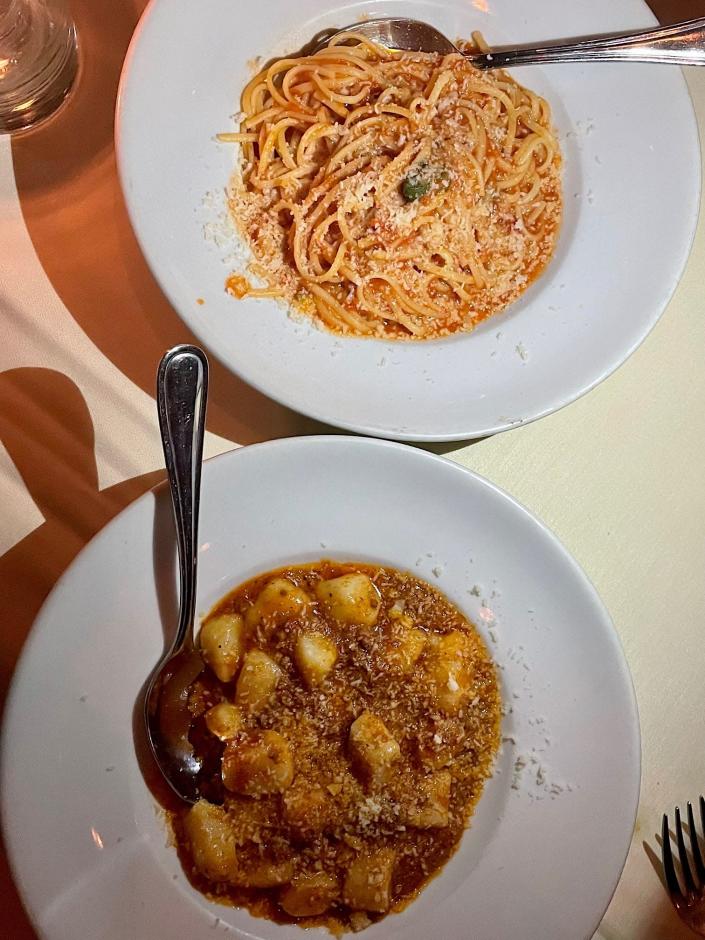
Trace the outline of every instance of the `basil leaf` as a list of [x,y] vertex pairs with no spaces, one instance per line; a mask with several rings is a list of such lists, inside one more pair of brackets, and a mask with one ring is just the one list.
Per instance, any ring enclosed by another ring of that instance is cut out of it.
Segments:
[[418,176],[407,176],[404,180],[402,186],[402,194],[407,201],[414,201],[428,193],[431,187],[431,181]]

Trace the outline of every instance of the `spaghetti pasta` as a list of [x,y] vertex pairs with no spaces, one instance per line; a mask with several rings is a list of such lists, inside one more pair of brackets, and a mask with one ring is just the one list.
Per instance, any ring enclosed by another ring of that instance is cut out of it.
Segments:
[[560,180],[561,157],[547,102],[500,71],[480,72],[464,56],[398,52],[374,44],[359,34],[340,34],[314,55],[280,59],[264,68],[242,91],[240,131],[219,136],[241,146],[241,162],[228,191],[231,214],[256,259],[251,268],[267,285],[256,289],[239,277],[237,296],[279,296],[336,333],[394,338],[428,339],[470,329],[517,298],[545,267],[555,247],[562,211]]

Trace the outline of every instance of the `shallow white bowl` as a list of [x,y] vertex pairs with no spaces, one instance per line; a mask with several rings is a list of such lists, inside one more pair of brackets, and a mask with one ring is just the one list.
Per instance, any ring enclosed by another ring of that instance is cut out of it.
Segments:
[[[326,437],[279,441],[230,452],[204,464],[198,609],[205,612],[224,593],[254,574],[283,564],[324,558],[372,560],[413,571],[437,585],[477,623],[500,667],[505,707],[503,751],[457,854],[405,913],[390,916],[367,932],[368,937],[453,940],[581,940],[592,935],[613,892],[630,842],[639,791],[639,734],[635,700],[627,667],[610,619],[590,583],[562,546],[533,516],[490,483],[446,460],[412,448],[366,439]],[[282,927],[206,901],[187,882],[135,759],[131,721],[139,691],[177,621],[173,529],[166,490],[140,498],[93,540],[58,583],[39,616],[18,667],[8,703],[2,741],[2,822],[18,886],[42,940],[208,940],[223,935],[265,940],[305,937],[296,927]]]
[[272,300],[233,300],[223,288],[239,246],[226,212],[224,190],[234,165],[235,148],[215,141],[216,133],[231,129],[250,60],[291,52],[324,27],[347,25],[361,15],[406,15],[430,22],[452,38],[480,29],[491,43],[528,42],[652,25],[653,17],[642,0],[594,0],[581,4],[555,0],[535,0],[529,5],[509,0],[384,0],[344,3],[333,0],[274,0],[242,6],[232,0],[152,0],[132,41],[121,83],[117,111],[117,157],[130,217],[146,257],[166,294],[189,327],[226,366],[272,398],[323,421],[363,433],[406,440],[452,440],[482,436],[532,420],[562,407],[605,378],[626,359],[653,327],[678,282],[690,248],[698,210],[700,178],[699,146],[693,111],[681,72],[673,67],[625,64],[573,64],[516,70],[517,78],[547,97],[552,106],[565,157],[565,217],[557,253],[547,272],[508,311],[482,324],[474,333],[426,343],[395,343],[337,338],[291,318]]

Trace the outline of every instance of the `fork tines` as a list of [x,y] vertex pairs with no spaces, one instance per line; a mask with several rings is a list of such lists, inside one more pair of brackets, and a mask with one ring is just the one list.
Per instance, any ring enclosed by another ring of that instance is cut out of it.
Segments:
[[[678,879],[673,858],[670,839],[668,816],[664,814],[662,824],[662,853],[664,872],[668,890],[674,904],[677,908],[680,902],[702,896],[705,891],[705,866],[702,859],[693,813],[692,804],[688,801],[687,808],[689,834],[694,874],[691,869],[683,833],[680,810],[677,806],[675,812],[675,832],[682,875],[685,890],[683,891]],[[699,801],[701,826],[705,837],[705,799],[701,795]]]

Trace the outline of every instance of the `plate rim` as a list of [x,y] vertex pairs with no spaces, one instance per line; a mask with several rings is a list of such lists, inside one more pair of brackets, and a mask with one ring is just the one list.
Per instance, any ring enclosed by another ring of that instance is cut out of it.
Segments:
[[[236,460],[238,454],[295,448],[340,447],[374,451],[390,450],[406,453],[406,458],[433,465],[439,464],[455,473],[460,480],[473,482],[506,502],[538,531],[541,538],[548,541],[584,588],[599,619],[605,637],[609,640],[619,672],[628,707],[629,747],[633,754],[633,778],[630,783],[632,808],[628,839],[610,892],[603,910],[596,915],[593,932],[598,928],[619,884],[630,850],[638,811],[642,776],[642,744],[638,705],[633,678],[622,641],[606,606],[589,576],[565,545],[543,520],[507,491],[476,471],[446,457],[403,443],[377,438],[319,434],[308,436],[295,436],[266,441],[225,451],[204,461],[204,484],[208,474],[208,465]],[[31,922],[41,940],[53,940],[54,934],[42,928],[32,902],[30,882],[23,883],[18,870],[19,844],[9,822],[9,808],[5,784],[8,775],[10,727],[16,724],[15,713],[21,688],[25,685],[25,674],[31,667],[33,647],[43,638],[43,621],[71,580],[75,571],[100,542],[110,538],[112,531],[124,516],[137,513],[157,492],[169,486],[165,479],[148,490],[123,509],[88,541],[57,580],[40,608],[24,643],[10,682],[0,728],[0,829],[7,851],[6,855],[13,882]]]
[[[191,322],[182,311],[177,289],[168,277],[162,277],[159,264],[148,238],[144,240],[139,221],[139,208],[130,191],[123,131],[127,98],[130,92],[133,70],[131,65],[138,54],[143,34],[157,8],[165,6],[166,0],[149,0],[134,31],[121,69],[114,116],[115,154],[121,189],[133,232],[150,271],[180,320],[206,347],[222,366],[261,394],[280,405],[321,423],[363,435],[412,443],[434,442],[443,443],[478,439],[530,424],[559,411],[582,398],[621,368],[647,339],[665,312],[681,281],[690,257],[698,225],[702,195],[702,152],[698,122],[689,88],[682,68],[670,66],[679,72],[679,84],[687,105],[689,119],[683,129],[689,136],[693,167],[692,182],[695,196],[683,210],[688,219],[682,229],[685,235],[680,255],[674,259],[674,272],[671,281],[664,285],[661,297],[631,343],[610,359],[585,386],[554,394],[546,406],[530,416],[514,420],[502,417],[483,426],[445,432],[419,432],[398,427],[381,427],[367,421],[348,421],[328,412],[317,402],[307,403],[304,411],[282,391],[271,390],[263,379],[243,363],[236,365],[211,341],[208,331],[198,322]],[[645,20],[658,26],[658,20],[645,0],[638,0]]]

